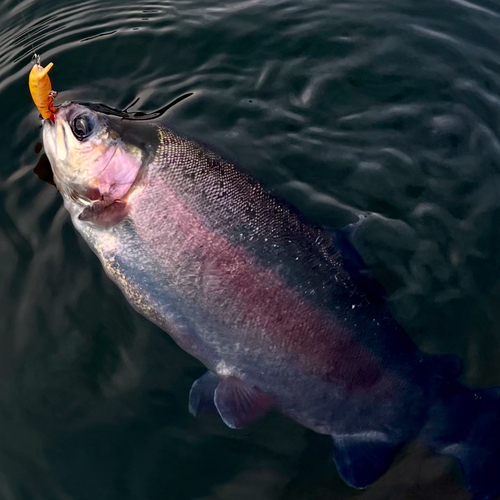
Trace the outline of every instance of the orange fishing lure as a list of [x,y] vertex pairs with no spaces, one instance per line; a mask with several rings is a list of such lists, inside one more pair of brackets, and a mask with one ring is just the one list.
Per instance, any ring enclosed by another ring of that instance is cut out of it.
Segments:
[[48,119],[53,120],[55,110],[53,101],[56,94],[52,89],[51,82],[47,72],[53,67],[53,63],[49,63],[44,69],[40,64],[40,57],[35,54],[35,62],[29,76],[29,86],[32,98],[36,106],[44,119]]

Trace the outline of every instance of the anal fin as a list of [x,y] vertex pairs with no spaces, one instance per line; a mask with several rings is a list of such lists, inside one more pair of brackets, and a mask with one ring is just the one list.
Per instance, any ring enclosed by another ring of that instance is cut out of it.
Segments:
[[232,428],[241,428],[258,420],[264,416],[273,406],[273,402],[272,398],[255,387],[251,387],[236,377],[229,376],[221,379],[215,391],[214,403],[222,419],[226,425]]
[[333,434],[332,438],[334,442],[334,451],[333,453],[338,472],[345,482],[351,486],[357,488],[365,488],[374,482],[388,470],[398,452],[402,448],[402,444],[393,442],[385,433],[377,431],[367,431],[353,434]]

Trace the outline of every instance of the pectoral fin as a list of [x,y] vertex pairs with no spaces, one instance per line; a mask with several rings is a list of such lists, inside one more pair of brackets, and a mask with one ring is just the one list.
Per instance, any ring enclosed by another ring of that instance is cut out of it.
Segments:
[[339,473],[346,483],[355,488],[364,488],[370,485],[385,473],[389,468],[397,453],[401,449],[402,445],[393,442],[385,433],[377,431],[369,431],[352,434],[336,434],[332,435],[334,443],[334,459]]
[[207,371],[206,373],[194,382],[191,388],[189,396],[189,411],[193,416],[198,417],[204,415],[217,414],[217,410],[215,406],[214,399],[215,391],[219,382],[219,377],[211,371]]
[[89,221],[97,225],[104,227],[109,227],[116,224],[125,218],[127,215],[128,210],[126,202],[119,200],[103,198],[94,202],[85,208],[79,216],[78,218],[83,221]]
[[216,408],[225,424],[232,428],[241,428],[260,419],[270,410],[273,405],[273,400],[269,396],[258,389],[259,388],[252,387],[235,377],[230,376],[221,379],[215,391],[215,396],[214,400]]

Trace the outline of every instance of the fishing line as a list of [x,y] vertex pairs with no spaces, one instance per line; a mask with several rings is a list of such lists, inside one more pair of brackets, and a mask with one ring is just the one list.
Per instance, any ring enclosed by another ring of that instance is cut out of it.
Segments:
[[85,106],[94,111],[109,115],[118,117],[124,120],[130,120],[141,121],[152,120],[161,117],[166,111],[187,98],[194,94],[192,92],[181,95],[171,102],[160,108],[154,111],[149,112],[133,111],[127,111],[140,100],[139,98],[135,99],[133,103],[129,105],[123,111],[101,103],[84,102],[78,101],[72,101],[73,103]]
[[35,62],[39,61],[40,57],[35,53],[35,49],[33,41],[30,34],[30,30],[28,27],[27,18],[26,18],[22,4],[22,0],[18,0],[18,3],[20,7],[21,15],[22,15],[28,38],[31,45],[32,51],[33,52],[32,61]]

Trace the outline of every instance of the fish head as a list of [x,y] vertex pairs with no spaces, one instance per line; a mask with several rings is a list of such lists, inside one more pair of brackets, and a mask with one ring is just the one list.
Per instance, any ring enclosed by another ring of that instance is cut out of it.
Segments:
[[43,124],[43,139],[45,150],[53,171],[55,184],[65,197],[85,203],[104,198],[118,200],[125,200],[141,170],[149,163],[156,149],[157,132],[154,125],[134,123],[94,110],[90,107],[77,103],[65,103],[57,108],[53,121],[45,120]]

